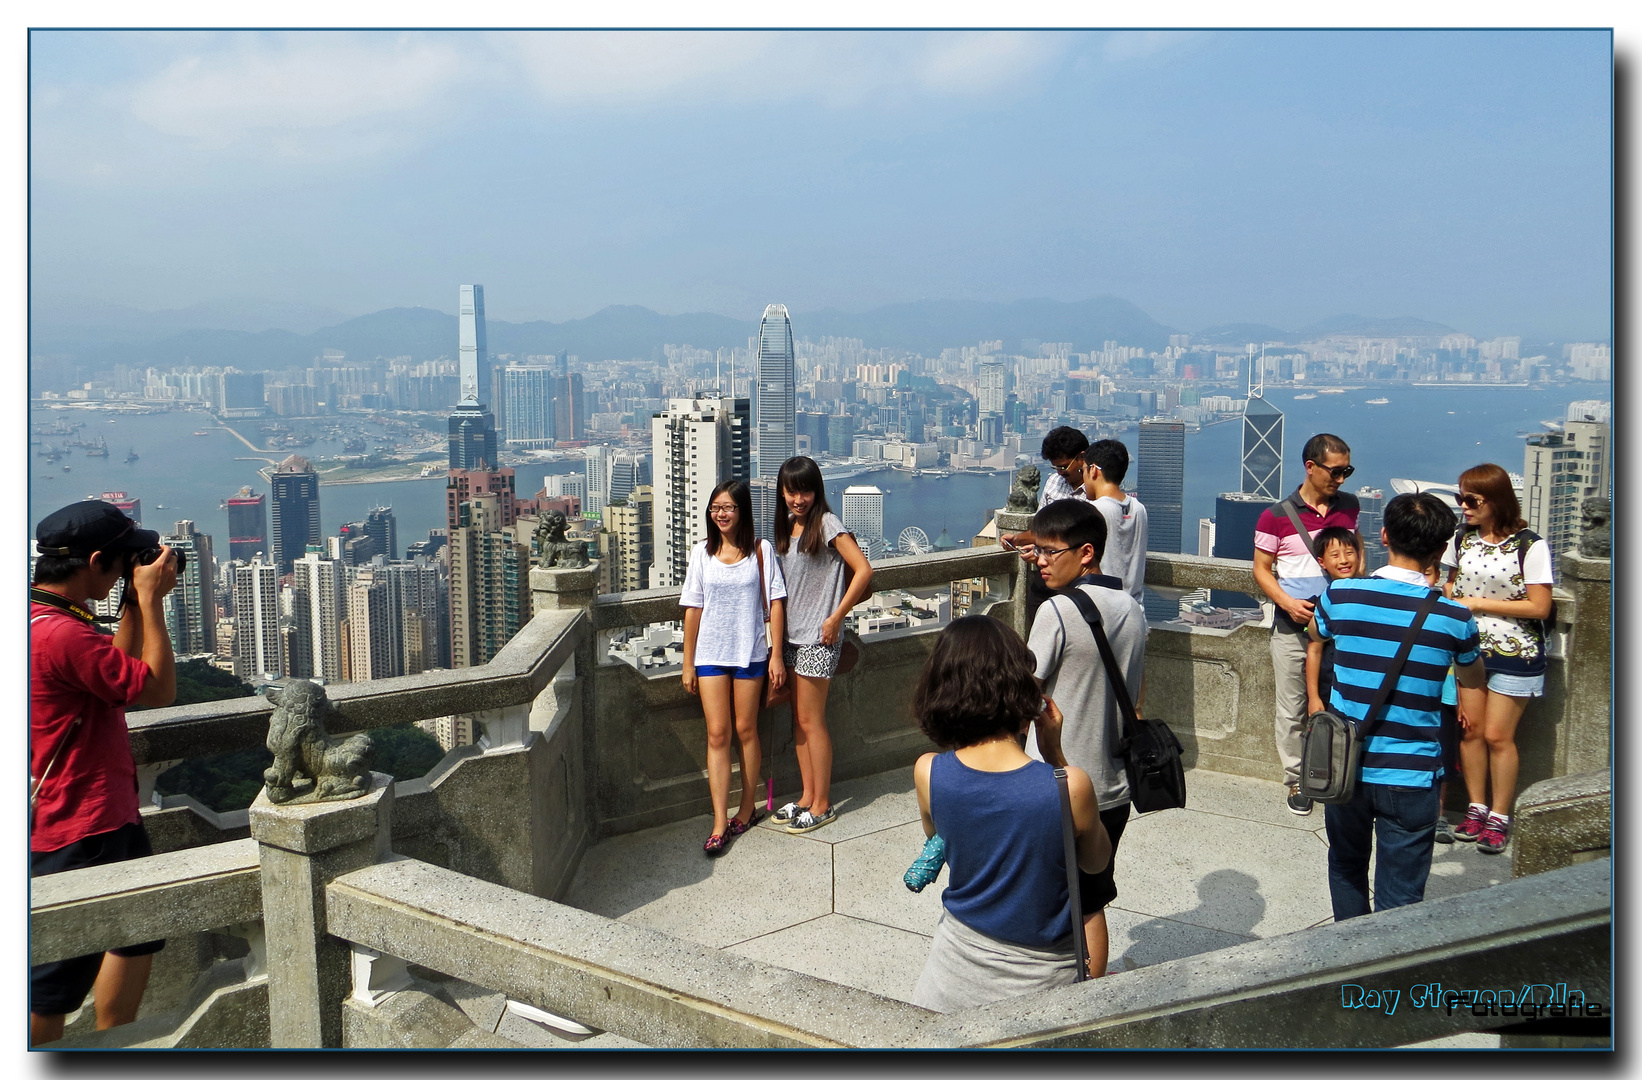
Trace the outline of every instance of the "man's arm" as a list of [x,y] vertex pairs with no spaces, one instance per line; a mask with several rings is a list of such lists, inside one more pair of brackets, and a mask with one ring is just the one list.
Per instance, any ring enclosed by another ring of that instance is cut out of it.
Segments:
[[[176,696],[176,679],[174,657],[163,614],[163,598],[176,584],[176,572],[172,548],[162,547],[160,557],[148,565],[136,567],[127,588],[132,591],[136,609],[135,617],[129,605],[120,630],[125,631],[127,622],[136,622],[133,628],[138,652],[123,650],[142,659],[151,671],[143,690],[131,704],[147,707],[162,707],[172,703]],[[117,632],[115,643],[120,646],[120,636]]]
[[1280,587],[1274,572],[1275,554],[1256,548],[1253,554],[1253,575],[1257,583],[1270,601],[1288,614],[1294,621],[1303,625],[1311,620],[1314,606],[1312,601],[1298,599],[1290,596]]

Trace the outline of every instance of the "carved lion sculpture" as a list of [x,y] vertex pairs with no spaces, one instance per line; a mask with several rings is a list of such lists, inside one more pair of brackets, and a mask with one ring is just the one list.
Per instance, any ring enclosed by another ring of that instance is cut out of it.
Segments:
[[1032,513],[1037,509],[1037,497],[1041,476],[1039,469],[1035,465],[1027,464],[1017,471],[1014,482],[1009,494],[1005,509],[1013,512]]
[[538,557],[538,565],[542,567],[581,568],[589,565],[585,542],[568,540],[566,536],[567,519],[563,513],[557,510],[552,510],[543,515],[533,535],[533,541]]
[[267,795],[270,802],[317,801],[354,798],[367,792],[371,786],[370,771],[373,748],[369,736],[360,732],[338,740],[327,733],[327,717],[337,715],[322,686],[310,680],[293,679],[280,689],[270,689],[266,695],[275,704],[266,744],[275,761],[264,773]]
[[1586,557],[1611,558],[1611,501],[1603,496],[1583,500],[1581,507],[1582,531],[1579,546],[1579,554]]

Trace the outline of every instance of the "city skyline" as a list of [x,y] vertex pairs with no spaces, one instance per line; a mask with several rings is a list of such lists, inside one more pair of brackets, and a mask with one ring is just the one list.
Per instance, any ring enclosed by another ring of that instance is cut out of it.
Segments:
[[[40,306],[86,297],[155,311],[243,296],[349,316],[397,305],[444,306],[450,279],[510,281],[503,320],[572,319],[620,303],[667,312],[756,312],[772,294],[851,311],[925,298],[998,301],[1119,295],[1184,331],[1236,321],[1300,327],[1346,312],[1431,318],[1485,336],[1509,332],[1544,341],[1612,338],[1612,38],[1606,31],[1308,31],[973,33],[175,33],[36,31],[31,37],[31,283]],[[804,130],[805,139],[761,143],[759,169],[744,168],[748,131]],[[748,76],[778,58],[788,76],[779,86]],[[318,239],[347,258],[313,260]],[[782,222],[782,243],[768,243],[769,221]]]

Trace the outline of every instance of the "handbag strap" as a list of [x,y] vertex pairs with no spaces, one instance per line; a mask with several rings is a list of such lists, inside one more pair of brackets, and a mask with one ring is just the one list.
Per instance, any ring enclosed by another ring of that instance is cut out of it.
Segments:
[[1108,639],[1104,632],[1100,613],[1093,600],[1078,586],[1058,592],[1074,602],[1094,637],[1111,687],[1119,709],[1123,734],[1123,745],[1118,748],[1120,753],[1125,749],[1132,735],[1132,726],[1136,717],[1136,710]]
[[762,554],[763,542],[755,539],[755,554],[759,571],[759,583],[760,595],[763,608],[764,620],[767,624],[770,619],[770,613],[768,597],[768,587],[766,582],[764,562]]
[[1076,856],[1075,829],[1070,800],[1067,768],[1054,768],[1061,808],[1064,856],[1066,865],[1070,915],[1077,962],[1075,982],[1085,981],[1088,977],[1088,956],[1083,924],[1083,918]]
[[1412,649],[1416,638],[1426,619],[1435,609],[1442,596],[1439,590],[1430,590],[1414,617],[1369,708],[1360,724],[1362,735],[1366,739],[1369,722],[1377,720],[1377,715],[1388,702]]
[[1274,505],[1280,508],[1296,531],[1297,535],[1304,537],[1308,552],[1315,562],[1319,562],[1315,544],[1315,537],[1303,526],[1294,503],[1294,496],[1292,495]]

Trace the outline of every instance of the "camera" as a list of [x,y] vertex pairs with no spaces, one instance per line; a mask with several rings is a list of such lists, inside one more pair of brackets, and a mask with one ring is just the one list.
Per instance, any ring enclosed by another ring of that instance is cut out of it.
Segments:
[[[138,565],[149,565],[161,557],[162,547],[151,547],[135,552],[132,557],[131,569]],[[178,549],[172,549],[176,562],[175,569],[178,575],[182,575],[186,562],[186,552]]]

